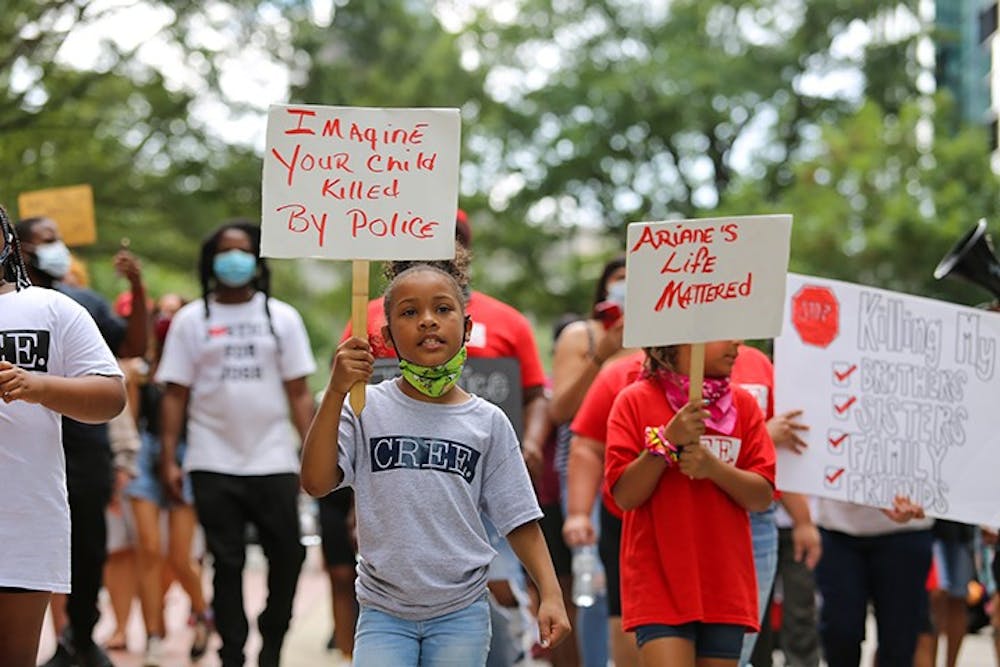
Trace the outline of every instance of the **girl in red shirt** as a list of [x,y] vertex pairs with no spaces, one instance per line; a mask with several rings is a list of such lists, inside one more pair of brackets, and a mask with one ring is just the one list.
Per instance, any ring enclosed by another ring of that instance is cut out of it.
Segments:
[[705,343],[703,401],[687,402],[691,345],[648,348],[643,378],[623,390],[614,402],[607,425],[606,482],[616,504],[624,510],[621,552],[622,620],[624,629],[635,632],[644,664],[710,667],[736,666],[744,632],[758,630],[756,590],[748,511],[762,511],[772,502],[775,456],[761,412],[750,394],[728,382],[738,351],[739,340]]

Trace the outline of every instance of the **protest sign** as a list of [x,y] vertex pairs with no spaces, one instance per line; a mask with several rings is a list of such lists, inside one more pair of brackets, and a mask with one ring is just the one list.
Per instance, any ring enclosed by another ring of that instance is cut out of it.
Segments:
[[775,412],[802,408],[809,447],[803,455],[778,450],[778,488],[876,507],[890,507],[896,494],[906,495],[924,507],[928,515],[975,524],[1000,525],[1000,490],[996,478],[1000,463],[1000,381],[997,376],[997,352],[1000,341],[1000,314],[855,284],[791,274],[788,278],[784,333],[775,341]]
[[460,124],[458,109],[389,109],[303,105],[272,105],[269,110],[263,173],[262,212],[262,254],[269,257],[295,258],[304,257],[351,260],[422,259],[444,259],[454,256],[454,233],[457,208]]
[[[454,256],[458,185],[460,118],[458,109],[396,109],[299,105],[273,105],[269,108],[263,174],[261,255],[286,259],[307,257],[352,260],[352,329],[357,333],[367,331],[368,260],[419,259],[446,259]],[[359,383],[352,388],[350,405],[359,413],[364,405],[364,387]]]
[[630,224],[628,228],[624,344],[629,348],[741,338],[769,338],[780,333],[792,218],[787,215],[773,215]]
[[626,291],[623,344],[628,347],[660,346],[678,343],[692,343],[689,399],[700,400],[703,374],[704,343],[715,340],[774,337],[780,331],[792,218],[788,215],[771,215],[629,224],[627,240]]
[[18,212],[21,219],[33,217],[49,217],[55,222],[66,245],[72,247],[92,244],[96,242],[96,230],[93,194],[91,185],[79,185],[24,192],[18,195]]

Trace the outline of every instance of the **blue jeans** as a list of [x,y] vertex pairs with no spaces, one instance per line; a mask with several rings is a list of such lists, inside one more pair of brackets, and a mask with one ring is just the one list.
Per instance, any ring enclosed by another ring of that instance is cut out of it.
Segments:
[[490,612],[486,595],[468,606],[455,612],[422,621],[413,621],[399,618],[367,606],[361,606],[357,627],[353,660],[354,664],[375,667],[472,667],[485,665],[491,637]]
[[[770,507],[762,512],[750,512],[750,519],[753,555],[758,591],[758,621],[762,622],[776,574],[778,559],[778,531],[775,517],[776,506],[773,502]],[[739,665],[748,665],[757,637],[757,633],[746,633],[743,638],[743,643],[739,661]]]
[[925,585],[930,565],[932,536],[930,530],[917,530],[858,537],[821,528],[823,555],[816,569],[816,580],[822,599],[819,630],[826,661],[830,667],[857,667],[860,662],[868,602],[873,602],[877,627],[879,667],[912,667],[917,635],[928,626],[928,596]]

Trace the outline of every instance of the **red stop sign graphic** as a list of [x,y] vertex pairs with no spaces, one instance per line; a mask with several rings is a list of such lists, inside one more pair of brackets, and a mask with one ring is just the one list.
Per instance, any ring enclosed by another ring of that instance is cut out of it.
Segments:
[[839,303],[831,290],[825,287],[807,286],[802,287],[792,299],[792,323],[804,343],[823,348],[827,347],[839,334]]

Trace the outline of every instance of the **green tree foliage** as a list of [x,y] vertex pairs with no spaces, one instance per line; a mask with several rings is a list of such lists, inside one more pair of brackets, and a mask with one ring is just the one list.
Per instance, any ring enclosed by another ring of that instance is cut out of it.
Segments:
[[[15,0],[5,3],[0,25],[0,202],[16,217],[19,192],[88,182],[94,189],[98,239],[94,246],[74,249],[88,263],[95,287],[111,296],[127,285],[113,274],[109,258],[125,237],[143,262],[151,294],[177,290],[191,298],[201,295],[195,265],[202,238],[222,221],[239,217],[259,219],[261,158],[251,148],[227,144],[214,133],[204,115],[194,113],[195,105],[211,96],[224,101],[223,67],[248,44],[279,52],[282,21],[261,19],[269,3],[243,1],[226,3],[176,2],[139,3],[129,6],[73,0]],[[75,63],[70,42],[117,12],[142,9],[142,20],[162,19],[156,37],[176,60],[167,71],[189,70],[194,82],[187,86],[166,78],[165,71],[137,57],[143,42],[126,52],[105,30],[93,38],[100,52],[94,63]],[[293,265],[280,262],[275,268],[275,294],[307,295]],[[328,330],[312,317],[312,332],[322,337]],[[230,108],[239,113],[240,104],[232,103]]]
[[[318,23],[309,0],[150,0],[139,4],[163,19],[157,37],[171,48],[176,64],[154,66],[141,56],[143,43],[126,48],[97,35],[99,58],[82,65],[67,57],[70,40],[121,5],[80,0],[9,0],[0,17],[0,201],[12,207],[21,191],[87,182],[95,186],[99,244],[81,251],[92,263],[99,289],[120,290],[105,261],[124,236],[145,260],[152,287],[198,292],[192,268],[202,235],[228,217],[259,218],[261,156],[251,148],[226,142],[200,111],[210,102],[263,127],[262,109],[269,100],[254,99],[227,75],[234,64],[253,75],[261,58],[288,68],[292,101],[330,105],[459,107],[463,118],[460,205],[469,211],[473,227],[474,285],[546,321],[565,311],[586,312],[601,262],[620,250],[627,222],[781,210],[795,214],[793,269],[971,302],[976,292],[933,281],[929,274],[940,255],[977,217],[997,218],[996,179],[985,164],[985,140],[972,129],[916,140],[925,115],[950,132],[957,126],[943,101],[932,116],[918,107],[916,43],[927,30],[915,18],[917,0],[749,0],[745,2],[680,0],[519,0],[499,4],[482,1],[337,0],[331,24]],[[300,307],[320,354],[326,355],[348,313],[346,263],[304,263],[275,261],[276,293]]]
[[[632,0],[524,0],[515,17],[486,8],[467,26],[475,41],[467,48],[480,58],[486,71],[486,90],[493,103],[483,105],[483,123],[493,129],[488,151],[500,158],[486,165],[495,176],[490,188],[492,209],[508,223],[496,238],[515,253],[511,259],[521,278],[510,285],[523,301],[539,286],[538,276],[555,267],[557,276],[572,276],[581,246],[581,226],[605,235],[618,247],[629,221],[705,216],[726,200],[741,172],[756,181],[770,197],[779,195],[794,179],[790,166],[807,148],[821,122],[835,123],[853,111],[860,88],[852,95],[832,93],[825,82],[853,74],[865,82],[864,57],[847,51],[838,40],[850,29],[871,25],[866,50],[879,56],[877,86],[870,91],[892,100],[914,89],[913,40],[898,23],[913,22],[913,2],[857,1],[645,2]],[[557,298],[532,305],[549,315],[565,301],[579,303],[588,289],[571,280],[547,280],[543,287]],[[562,243],[530,244],[531,236],[562,239]],[[761,146],[751,161],[737,162],[754,146]]]
[[1000,220],[1000,181],[990,169],[986,131],[969,127],[950,135],[952,104],[943,95],[929,114],[921,109],[930,105],[912,101],[901,106],[898,114],[887,113],[874,102],[867,103],[851,116],[824,126],[814,156],[792,163],[793,182],[778,197],[769,197],[760,183],[746,180],[737,187],[721,212],[792,212],[794,216],[790,270],[968,304],[987,300],[983,290],[958,280],[934,280],[933,271],[944,255],[979,219]]
[[[95,247],[79,250],[85,256],[107,256],[123,236],[130,238],[134,249],[155,264],[176,269],[189,269],[199,237],[220,220],[237,215],[256,216],[259,204],[259,159],[250,150],[231,147],[210,135],[203,121],[194,120],[195,92],[168,83],[160,70],[136,60],[134,51],[124,52],[110,38],[100,42],[100,54],[94,67],[78,68],[64,52],[70,38],[105,18],[112,9],[92,9],[100,3],[54,0],[49,2],[17,1],[6,4],[0,31],[0,127],[3,136],[0,166],[0,198],[15,214],[17,194],[24,191],[80,183],[94,186],[99,241]],[[168,44],[183,45],[185,40],[170,39],[171,34],[187,35],[185,26],[197,16],[197,2],[156,4],[172,16],[161,31]],[[216,67],[206,60],[205,82],[214,82]],[[183,53],[185,59],[198,59],[203,53],[194,47]]]

